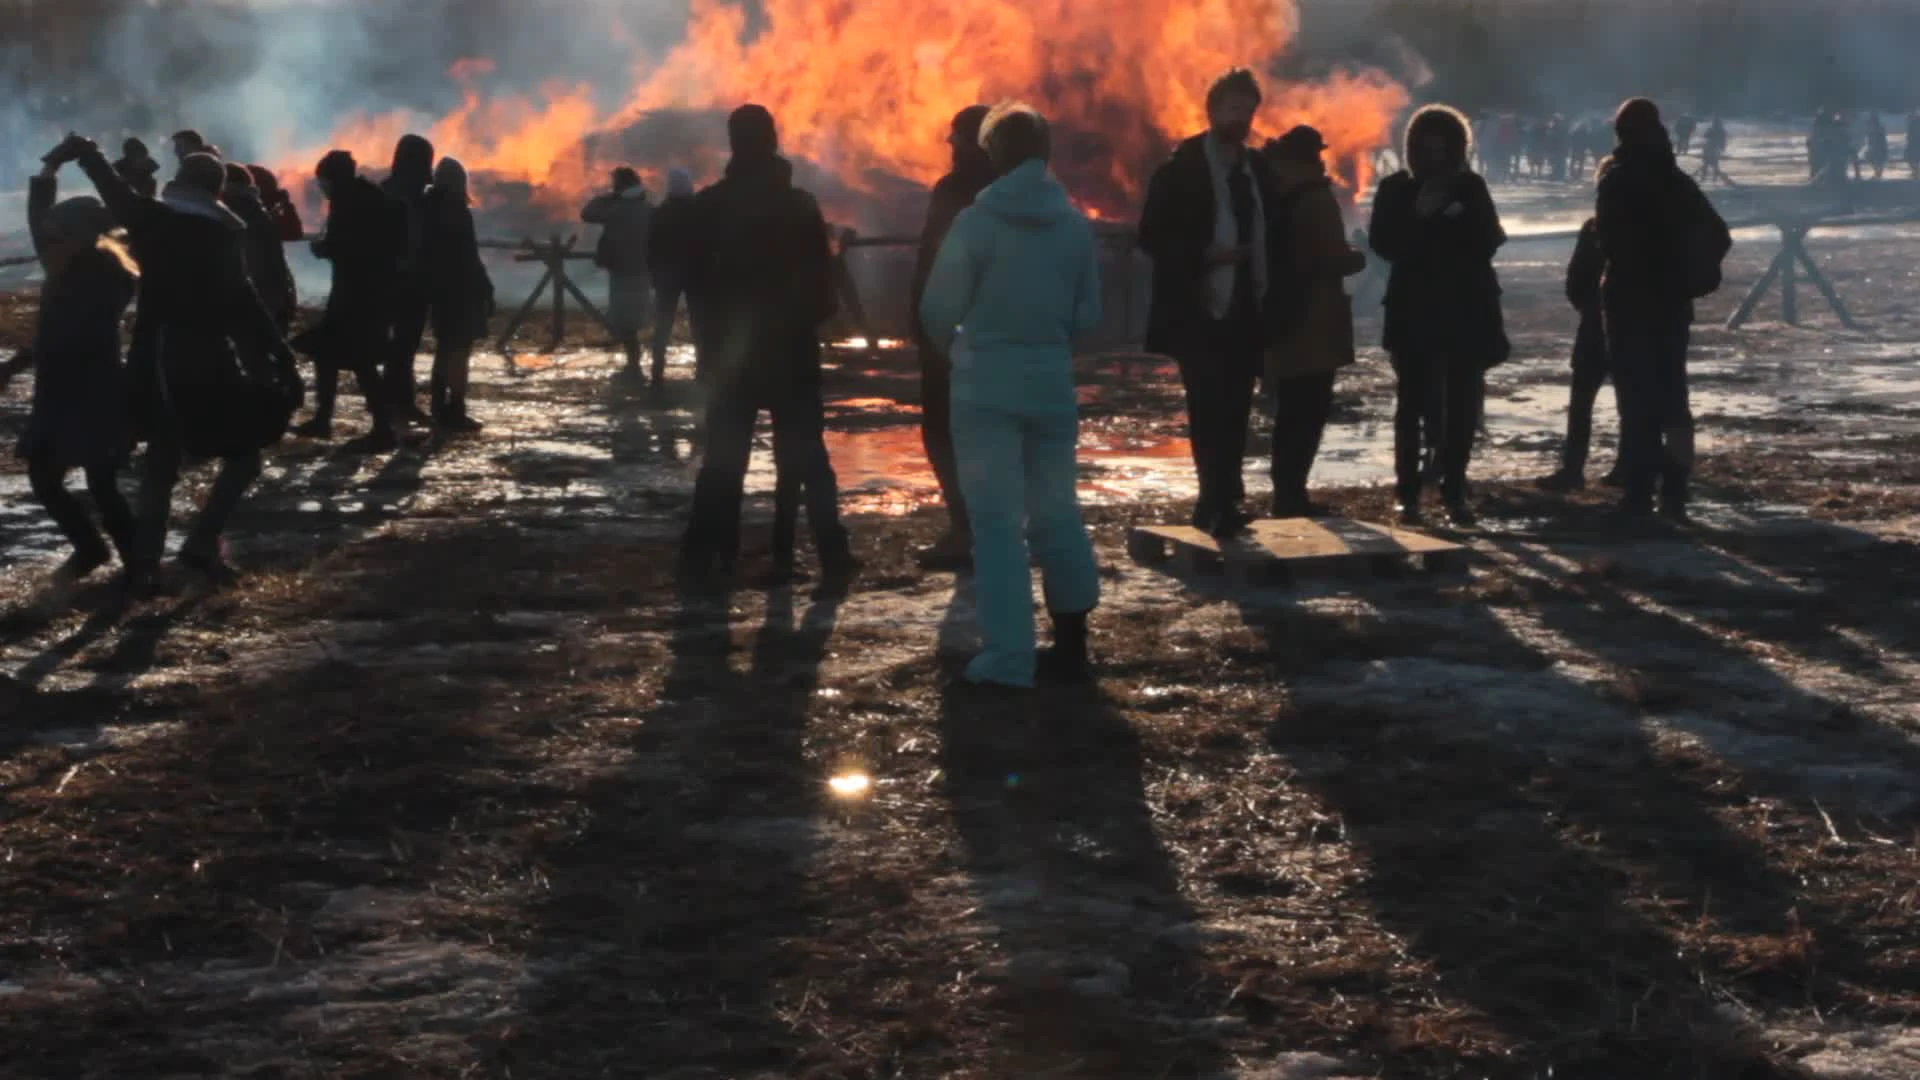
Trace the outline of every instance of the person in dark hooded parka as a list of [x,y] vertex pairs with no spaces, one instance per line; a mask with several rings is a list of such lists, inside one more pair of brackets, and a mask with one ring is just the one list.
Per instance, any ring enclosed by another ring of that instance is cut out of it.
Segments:
[[128,137],[123,144],[121,158],[114,162],[114,168],[137,194],[149,198],[156,196],[158,192],[157,175],[160,169],[159,163],[153,159],[149,150],[142,140]]
[[66,488],[66,476],[75,468],[84,470],[87,487],[115,554],[130,568],[134,558],[134,517],[117,485],[116,473],[132,444],[126,375],[121,356],[120,319],[134,297],[139,273],[104,204],[89,195],[56,203],[58,164],[49,164],[29,185],[28,218],[32,241],[45,273],[33,343],[27,354],[36,372],[31,410],[16,452],[28,465],[29,486],[74,550],[55,574],[58,581],[77,581],[109,561],[110,549],[82,504]]
[[395,207],[372,182],[358,175],[356,162],[348,152],[338,149],[325,156],[316,168],[316,178],[328,202],[328,213],[321,235],[310,244],[314,256],[332,264],[332,285],[321,322],[296,337],[296,348],[313,357],[317,379],[313,417],[295,429],[296,434],[322,439],[331,438],[339,372],[354,372],[372,421],[370,433],[353,448],[373,452],[389,451],[398,445],[390,399],[378,368],[388,355],[391,341],[391,296],[401,234]]
[[1396,375],[1395,452],[1397,512],[1408,525],[1420,521],[1422,439],[1436,448],[1441,472],[1441,493],[1451,522],[1459,528],[1473,525],[1466,475],[1477,425],[1485,370],[1507,358],[1508,348],[1501,311],[1501,292],[1492,258],[1507,239],[1485,180],[1469,170],[1469,136],[1465,119],[1452,108],[1434,104],[1416,111],[1407,128],[1404,156],[1411,168],[1383,179],[1375,196],[1368,236],[1374,252],[1392,265],[1386,294],[1383,342]]
[[404,222],[399,261],[395,271],[390,308],[392,330],[384,373],[388,395],[397,420],[423,422],[430,419],[417,403],[416,361],[430,317],[431,289],[425,254],[427,223],[426,193],[432,181],[435,161],[435,147],[421,135],[407,134],[397,141],[388,178],[381,186],[385,194],[400,205]]
[[290,349],[249,281],[244,258],[245,224],[218,199],[226,177],[218,158],[190,153],[158,199],[141,198],[112,167],[93,142],[74,135],[54,155],[76,159],[128,236],[142,274],[128,364],[136,430],[146,436],[147,450],[138,503],[131,581],[137,592],[157,587],[175,486],[185,456],[220,457],[222,464],[206,501],[179,550],[180,563],[216,583],[232,576],[221,549],[224,526],[261,470],[261,450],[281,435],[302,394]]
[[225,166],[226,183],[221,199],[246,225],[244,255],[250,280],[283,335],[288,329],[297,310],[297,291],[278,226],[262,203],[251,172],[246,166],[230,163]]
[[727,121],[732,157],[722,179],[696,196],[689,286],[710,371],[705,456],[697,481],[683,552],[683,571],[696,580],[730,573],[738,554],[741,505],[757,415],[764,408],[772,414],[776,462],[786,480],[805,487],[807,513],[822,571],[829,580],[844,579],[855,567],[848,538],[839,518],[837,483],[824,441],[819,328],[835,311],[830,237],[815,198],[792,184],[792,166],[780,155],[774,117],[760,105],[737,108]]
[[1621,106],[1613,123],[1618,144],[1599,184],[1595,220],[1606,265],[1601,298],[1620,415],[1625,512],[1637,516],[1653,512],[1657,486],[1660,513],[1679,520],[1686,517],[1694,439],[1686,367],[1695,295],[1705,295],[1696,279],[1705,271],[1717,286],[1719,262],[1732,245],[1728,227],[1692,178],[1679,168],[1655,103],[1634,98]]
[[965,499],[960,487],[951,420],[951,365],[926,332],[919,310],[940,247],[957,216],[995,179],[995,169],[980,141],[981,126],[990,111],[985,105],[973,105],[955,115],[950,126],[951,169],[932,189],[910,289],[910,324],[921,367],[922,442],[949,514],[949,530],[918,557],[924,569],[959,569],[971,564],[972,539]]
[[432,417],[442,430],[459,433],[477,432],[481,425],[467,414],[467,398],[472,348],[485,334],[494,306],[494,287],[480,255],[465,168],[457,159],[446,157],[435,168],[434,183],[427,196],[427,260],[431,285],[432,322],[436,347],[430,383]]

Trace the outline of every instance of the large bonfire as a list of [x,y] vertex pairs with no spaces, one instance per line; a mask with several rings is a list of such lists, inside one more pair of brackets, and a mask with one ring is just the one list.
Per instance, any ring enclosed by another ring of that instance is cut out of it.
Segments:
[[[1236,65],[1267,69],[1290,42],[1297,25],[1291,0],[772,0],[761,0],[752,26],[745,6],[728,0],[693,0],[685,40],[633,72],[629,91],[611,108],[590,85],[551,84],[534,99],[486,94],[487,61],[462,61],[450,74],[465,90],[461,107],[436,121],[399,113],[351,118],[322,146],[287,157],[280,170],[297,189],[320,152],[338,146],[379,167],[401,133],[420,129],[442,152],[459,156],[477,176],[483,201],[528,201],[555,214],[569,209],[625,157],[653,172],[677,165],[711,178],[725,149],[717,123],[688,123],[751,100],[765,105],[780,119],[784,149],[827,187],[829,209],[854,218],[849,202],[936,180],[949,162],[944,137],[949,117],[968,104],[1020,97],[1040,106],[1058,128],[1056,167],[1083,206],[1099,216],[1124,216],[1136,209],[1148,173],[1176,139],[1205,127],[1204,93],[1212,76]],[[1373,150],[1386,143],[1407,95],[1379,72],[1345,72],[1316,83],[1270,84],[1257,132],[1271,136],[1296,123],[1312,123],[1325,134],[1335,171],[1364,191]]]

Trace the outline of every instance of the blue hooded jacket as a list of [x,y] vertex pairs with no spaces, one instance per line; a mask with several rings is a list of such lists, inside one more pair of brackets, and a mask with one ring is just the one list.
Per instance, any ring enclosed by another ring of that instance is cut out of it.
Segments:
[[919,313],[929,337],[953,362],[953,400],[1022,412],[1072,411],[1077,407],[1072,366],[1072,340],[1093,330],[1102,318],[1099,267],[1092,229],[1042,161],[1028,161],[986,188],[956,220],[936,258]]

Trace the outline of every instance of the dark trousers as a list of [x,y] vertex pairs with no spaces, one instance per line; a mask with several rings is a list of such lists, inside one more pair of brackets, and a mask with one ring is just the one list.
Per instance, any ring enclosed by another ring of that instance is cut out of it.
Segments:
[[1334,371],[1320,374],[1301,376],[1276,381],[1273,387],[1275,401],[1272,460],[1273,500],[1276,514],[1287,508],[1302,508],[1308,501],[1309,479],[1332,408],[1335,378]]
[[1245,496],[1243,471],[1248,429],[1262,357],[1252,335],[1236,335],[1218,327],[1206,335],[1208,346],[1177,358],[1187,405],[1189,436],[1198,479],[1199,495],[1195,511],[1196,522],[1239,506]]
[[[101,561],[107,556],[108,549],[86,508],[66,486],[67,468],[38,460],[29,462],[28,477],[31,490],[79,557]],[[118,488],[114,465],[88,465],[84,470],[87,488],[115,552],[126,562],[131,562],[134,552],[134,518],[130,505]]]
[[1443,499],[1465,499],[1467,471],[1484,394],[1483,367],[1477,358],[1438,353],[1413,354],[1397,353],[1390,356],[1396,378],[1395,443],[1396,496],[1403,505],[1416,505],[1422,488],[1422,447],[1431,444],[1438,451]]
[[466,404],[473,343],[456,340],[436,341],[436,349],[431,373],[430,394],[433,417],[463,418],[467,415]]
[[390,397],[378,367],[387,357],[391,339],[391,327],[384,318],[370,315],[344,324],[338,334],[315,359],[314,421],[330,424],[335,416],[339,376],[343,371],[354,374],[376,430],[391,422]]
[[1694,438],[1686,365],[1691,326],[1683,315],[1659,320],[1612,320],[1607,328],[1620,417],[1621,460],[1628,506],[1639,508],[1651,507],[1657,487],[1661,498],[1673,505],[1684,505],[1688,498]]
[[926,454],[939,486],[953,529],[960,532],[970,531],[970,525],[965,499],[960,487],[959,473],[953,438],[951,368],[949,360],[930,346],[920,348],[922,439]]
[[804,501],[817,549],[824,555],[841,555],[848,541],[839,517],[837,481],[824,442],[824,410],[817,386],[797,386],[772,395],[734,379],[728,385],[715,387],[707,409],[703,463],[696,480],[691,518],[684,542],[687,557],[729,564],[738,557],[745,477],[751,458],[754,429],[763,407],[772,413],[777,476],[775,556],[780,559],[782,543],[790,562],[799,505]]
[[678,310],[685,288],[678,280],[658,276],[654,280],[655,303],[652,348],[652,380],[657,384],[664,378],[667,352],[672,340]]
[[1594,411],[1599,392],[1609,377],[1609,359],[1601,315],[1597,310],[1582,314],[1574,348],[1566,441],[1563,450],[1562,471],[1571,474],[1583,474],[1590,455]]
[[[138,513],[134,537],[135,566],[156,567],[163,557],[173,497],[184,455],[177,427],[171,416],[156,423],[148,444],[138,499]],[[220,539],[230,518],[262,470],[261,454],[255,452],[221,459],[220,468],[206,500],[190,528],[180,551],[185,555],[207,558],[218,556]]]
[[425,297],[402,293],[394,298],[392,334],[385,362],[384,377],[390,403],[404,413],[417,410],[415,364],[430,318],[430,301]]

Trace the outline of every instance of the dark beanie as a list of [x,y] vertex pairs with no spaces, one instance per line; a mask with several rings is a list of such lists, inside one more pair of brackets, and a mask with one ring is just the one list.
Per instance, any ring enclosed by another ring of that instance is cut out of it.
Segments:
[[980,143],[982,125],[991,110],[987,105],[973,105],[959,111],[953,118],[951,130],[953,134],[963,145],[976,146]]
[[222,191],[226,177],[226,171],[219,158],[205,152],[195,152],[184,157],[175,181],[186,187],[197,189],[216,196]]
[[1271,143],[1268,148],[1275,159],[1287,161],[1311,162],[1319,160],[1322,153],[1327,147],[1322,135],[1313,127],[1299,124]]
[[731,150],[735,156],[771,156],[778,152],[778,139],[774,117],[764,106],[749,104],[736,109],[728,118],[728,133]]
[[315,174],[317,179],[334,183],[340,183],[353,179],[357,173],[357,164],[351,153],[345,150],[336,149],[324,156],[317,166]]
[[1662,131],[1662,121],[1657,105],[1648,98],[1633,98],[1623,103],[1616,112],[1613,123],[1615,134],[1623,142],[1646,142]]
[[225,178],[225,186],[234,188],[252,188],[256,186],[252,174],[245,165],[229,162],[224,166]]

